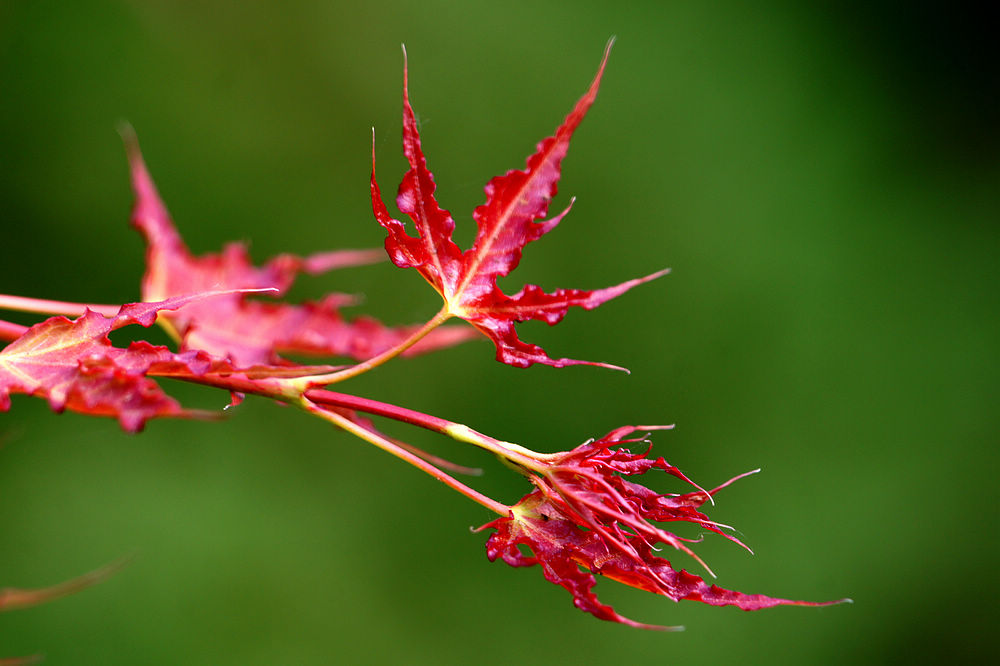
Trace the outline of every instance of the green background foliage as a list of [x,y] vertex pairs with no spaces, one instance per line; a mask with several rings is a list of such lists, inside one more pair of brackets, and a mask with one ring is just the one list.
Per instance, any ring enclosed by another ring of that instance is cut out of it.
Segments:
[[[983,659],[997,616],[996,459],[998,184],[997,59],[987,17],[909,6],[905,17],[871,3],[860,13],[794,3],[530,2],[39,2],[0,1],[0,292],[113,304],[137,299],[144,252],[127,219],[131,199],[117,122],[133,123],[164,198],[194,252],[214,251],[228,240],[251,240],[254,258],[382,243],[367,200],[370,130],[374,125],[383,187],[390,194],[405,168],[400,149],[401,41],[410,51],[412,96],[442,203],[454,213],[466,244],[485,181],[522,161],[584,92],[610,34],[618,37],[600,97],[569,151],[559,200],[579,199],[559,229],[531,248],[508,284],[597,288],[670,265],[673,274],[589,313],[572,312],[559,327],[523,325],[524,336],[557,355],[622,363],[633,375],[588,368],[518,370],[495,363],[487,341],[387,366],[342,388],[446,417],[539,450],[562,450],[624,423],[677,422],[676,431],[655,435],[656,450],[707,487],[759,465],[764,471],[721,493],[713,517],[738,527],[756,556],[713,536],[699,550],[729,588],[804,599],[855,598],[854,606],[745,612],[666,600],[603,580],[597,590],[623,613],[642,621],[687,625],[686,634],[645,633],[597,621],[573,609],[568,595],[529,571],[486,562],[482,536],[466,529],[490,519],[481,508],[386,455],[294,410],[251,399],[220,423],[154,422],[139,436],[125,435],[112,421],[51,413],[43,402],[21,397],[0,420],[0,586],[44,587],[134,552],[130,567],[97,588],[38,608],[0,615],[0,656],[45,652],[50,664],[602,663],[909,663]],[[302,280],[293,296],[310,299],[332,290],[366,294],[364,309],[391,323],[417,322],[437,311],[437,297],[418,277],[385,264]],[[521,477],[452,441],[389,424],[391,433],[487,472],[473,485],[510,503],[529,489]],[[220,409],[226,397],[181,385],[169,387],[191,404]]]

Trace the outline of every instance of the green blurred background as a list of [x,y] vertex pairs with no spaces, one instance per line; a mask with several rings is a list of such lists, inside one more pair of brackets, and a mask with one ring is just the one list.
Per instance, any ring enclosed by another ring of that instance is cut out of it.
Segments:
[[[573,609],[569,595],[528,571],[486,562],[482,536],[467,531],[490,518],[481,508],[377,450],[289,409],[250,399],[222,423],[154,422],[139,436],[124,435],[112,421],[51,413],[44,402],[21,397],[0,420],[0,586],[44,587],[134,552],[130,567],[96,588],[43,607],[0,615],[0,656],[44,652],[50,664],[607,663],[905,663],[986,661],[997,622],[997,287],[1000,157],[996,17],[966,9],[878,3],[847,9],[807,3],[529,2],[59,2],[0,0],[0,292],[114,304],[137,299],[143,245],[127,224],[131,197],[117,123],[133,123],[162,194],[194,252],[216,251],[227,240],[247,239],[257,261],[277,253],[381,245],[367,194],[370,128],[375,125],[382,186],[390,194],[405,169],[399,146],[402,41],[411,55],[411,92],[442,203],[456,215],[463,245],[473,236],[470,214],[490,176],[517,166],[584,92],[610,34],[618,37],[599,99],[570,150],[559,199],[578,203],[557,231],[532,247],[508,284],[597,288],[670,265],[673,274],[589,313],[572,312],[560,326],[524,325],[523,336],[556,354],[630,366],[632,376],[591,368],[517,370],[497,364],[486,341],[385,367],[343,388],[437,414],[540,450],[562,450],[624,423],[677,422],[677,430],[655,436],[657,451],[706,486],[760,465],[764,471],[721,493],[712,517],[739,527],[755,557],[716,537],[699,547],[724,587],[803,599],[855,598],[854,606],[744,612],[665,600],[602,580],[597,591],[623,613],[641,621],[688,626],[683,634],[645,633],[597,621]],[[312,299],[332,290],[366,294],[365,310],[391,323],[416,323],[436,311],[437,297],[416,274],[383,264],[301,281],[293,296]],[[473,485],[509,503],[529,488],[511,471],[448,440],[389,424],[392,434],[486,471]],[[222,395],[171,385],[189,403],[219,409]]]

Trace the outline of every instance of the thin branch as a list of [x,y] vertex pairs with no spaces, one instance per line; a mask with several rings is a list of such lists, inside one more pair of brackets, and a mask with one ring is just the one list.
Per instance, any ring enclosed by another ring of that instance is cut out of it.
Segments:
[[367,360],[342,370],[327,374],[303,377],[295,380],[295,384],[303,391],[312,388],[339,382],[357,376],[375,368],[394,358],[413,346],[433,330],[449,319],[450,315],[445,307],[420,328],[404,340],[391,348]]
[[97,312],[107,317],[114,317],[120,309],[121,305],[88,304],[31,298],[8,295],[0,295],[0,308],[4,309],[52,315],[77,316],[83,315],[87,309]]
[[0,339],[10,341],[16,340],[28,330],[28,327],[6,321],[0,320]]
[[417,426],[446,435],[458,441],[469,443],[488,451],[526,469],[543,472],[545,462],[550,456],[546,454],[541,454],[513,443],[499,440],[474,430],[467,426],[438,417],[395,405],[357,396],[320,389],[309,389],[303,396],[314,403],[350,409],[387,418]]
[[429,463],[378,434],[361,426],[338,412],[324,408],[308,399],[303,397],[299,404],[305,410],[343,429],[412,465],[488,509],[502,516],[509,515],[511,507],[495,501],[466,485]]

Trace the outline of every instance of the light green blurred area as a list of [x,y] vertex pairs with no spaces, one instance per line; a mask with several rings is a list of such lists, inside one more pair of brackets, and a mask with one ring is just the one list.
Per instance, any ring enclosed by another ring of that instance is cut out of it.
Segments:
[[[688,627],[683,634],[646,633],[595,621],[535,570],[488,563],[476,526],[491,519],[480,507],[384,454],[295,411],[250,399],[221,423],[153,422],[141,436],[127,436],[111,421],[51,413],[42,401],[20,397],[0,420],[0,585],[41,588],[133,552],[128,569],[95,588],[46,606],[0,615],[0,656],[45,653],[49,664],[923,663],[984,661],[997,620],[997,267],[1000,169],[995,110],[985,102],[997,76],[987,61],[950,62],[918,48],[920,22],[773,3],[454,3],[0,2],[0,292],[107,304],[137,300],[144,250],[127,221],[131,198],[117,123],[135,126],[153,176],[194,252],[215,251],[227,240],[247,240],[254,256],[380,245],[384,236],[370,213],[367,184],[373,125],[383,191],[390,194],[405,168],[399,145],[402,41],[410,54],[411,93],[440,201],[455,214],[463,244],[474,234],[470,214],[490,176],[518,166],[586,89],[608,36],[618,35],[601,93],[566,159],[558,204],[578,196],[573,211],[556,231],[530,247],[506,286],[598,288],[670,265],[674,273],[589,313],[572,312],[560,326],[524,325],[519,331],[554,355],[621,363],[632,375],[588,368],[518,370],[496,364],[487,341],[383,367],[341,388],[439,415],[541,451],[563,450],[625,423],[678,423],[676,431],[656,434],[656,450],[705,486],[758,466],[764,471],[721,493],[711,516],[736,527],[756,556],[711,536],[698,548],[726,588],[813,600],[854,597],[854,606],[743,612],[663,599],[600,580],[597,592],[629,618]],[[365,294],[364,310],[394,324],[418,322],[436,312],[437,297],[418,276],[385,263],[301,281],[294,297],[315,298],[331,290]],[[487,472],[471,484],[510,503],[529,489],[525,481],[490,459],[423,432],[383,424],[394,435]],[[188,404],[221,409],[227,397],[170,384]],[[970,47],[961,34],[926,48]]]

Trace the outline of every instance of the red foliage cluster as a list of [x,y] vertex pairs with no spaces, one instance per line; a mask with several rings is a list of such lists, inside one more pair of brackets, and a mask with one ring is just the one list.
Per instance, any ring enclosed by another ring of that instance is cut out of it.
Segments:
[[[370,251],[328,252],[304,258],[282,254],[260,267],[253,266],[243,245],[228,245],[221,253],[194,257],[178,235],[130,133],[126,139],[136,200],[131,222],[147,240],[147,269],[142,281],[142,303],[113,308],[0,296],[0,306],[54,314],[83,314],[73,321],[58,315],[28,328],[0,320],[0,337],[11,341],[0,353],[0,411],[10,409],[10,394],[21,393],[43,398],[55,409],[116,418],[125,430],[139,431],[149,418],[204,416],[185,409],[162,391],[155,378],[166,376],[229,390],[234,396],[255,393],[302,408],[403,459],[498,514],[487,544],[488,557],[516,566],[540,564],[547,579],[571,591],[576,606],[600,618],[647,629],[599,602],[593,592],[595,573],[675,600],[688,599],[751,610],[782,604],[821,605],[729,591],[708,584],[655,554],[662,543],[697,559],[685,540],[660,525],[682,521],[740,542],[700,510],[721,487],[704,491],[666,461],[627,448],[646,441],[628,437],[645,428],[623,427],[565,453],[542,454],[489,437],[460,424],[374,400],[320,389],[368,371],[402,353],[440,348],[461,341],[477,329],[494,341],[499,361],[522,368],[537,363],[558,367],[589,362],[551,358],[541,347],[521,341],[513,326],[530,318],[556,324],[572,306],[591,309],[666,271],[598,290],[558,289],[550,293],[530,284],[512,296],[502,293],[496,281],[516,269],[524,247],[556,227],[570,207],[545,221],[571,137],[595,100],[608,55],[607,50],[592,84],[552,136],[540,142],[524,168],[494,178],[485,186],[486,202],[472,212],[479,229],[472,247],[462,252],[451,239],[456,222],[434,199],[435,183],[426,164],[404,76],[403,145],[409,166],[396,198],[399,209],[411,219],[416,236],[388,214],[372,170],[371,195],[375,218],[387,231],[385,249],[396,266],[416,268],[445,300],[441,311],[421,327],[392,328],[368,318],[346,319],[338,311],[351,297],[332,293],[316,304],[253,300],[255,296],[283,297],[297,275],[374,261]],[[424,427],[493,452],[529,477],[536,488],[511,507],[486,497],[444,472],[459,469],[380,433],[363,413]],[[128,324],[162,324],[178,341],[178,351],[141,341],[121,349],[110,344],[109,333]],[[683,494],[660,494],[633,479],[656,469],[696,488]],[[360,363],[345,367],[299,365],[281,356],[289,352],[347,357]],[[438,327],[452,316],[470,322],[476,329]]]

